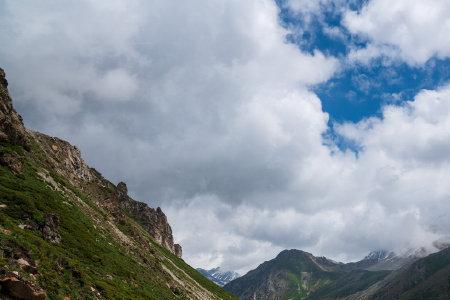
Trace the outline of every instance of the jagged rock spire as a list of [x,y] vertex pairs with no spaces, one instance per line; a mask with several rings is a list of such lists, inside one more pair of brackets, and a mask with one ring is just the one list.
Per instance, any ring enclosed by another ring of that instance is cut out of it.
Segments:
[[128,191],[126,183],[122,182],[119,182],[117,186],[117,196],[119,199],[120,200],[124,200],[128,195]]
[[0,85],[1,85],[5,88],[7,88],[8,84],[8,80],[7,82],[5,71],[1,68],[0,69]]
[[145,228],[155,241],[166,248],[178,257],[182,257],[182,247],[178,244],[174,244],[172,230],[166,216],[159,206],[155,209],[150,207],[145,203],[136,201],[129,197],[126,183],[122,182],[119,182],[116,187],[116,196],[119,201],[120,207],[126,211]]

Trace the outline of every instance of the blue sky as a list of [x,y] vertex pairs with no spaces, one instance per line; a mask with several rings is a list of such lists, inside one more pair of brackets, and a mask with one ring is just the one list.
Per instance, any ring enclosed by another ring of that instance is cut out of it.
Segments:
[[[367,46],[368,40],[360,36],[351,35],[346,27],[342,25],[343,17],[341,7],[360,12],[362,6],[368,1],[349,1],[345,2],[335,1],[341,5],[335,4],[324,6],[318,14],[310,13],[306,15],[292,11],[285,0],[276,0],[280,10],[280,18],[282,25],[293,32],[286,37],[288,41],[297,45],[301,51],[312,53],[318,50],[328,55],[340,58],[342,65],[341,70],[326,82],[311,87],[321,99],[324,111],[328,112],[330,116],[330,126],[334,122],[343,122],[347,121],[356,122],[371,116],[381,117],[381,106],[388,104],[400,104],[405,101],[411,100],[421,89],[435,89],[450,81],[450,59],[439,59],[435,57],[430,58],[424,65],[411,66],[405,62],[388,59],[382,57],[374,59],[370,64],[347,64],[345,60],[350,50],[363,48]],[[339,30],[340,36],[327,34],[326,28],[333,28]]]

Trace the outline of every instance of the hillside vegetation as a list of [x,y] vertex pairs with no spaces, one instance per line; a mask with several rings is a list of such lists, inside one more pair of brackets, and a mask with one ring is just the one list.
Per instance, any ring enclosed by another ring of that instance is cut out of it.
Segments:
[[126,185],[122,183],[118,187],[107,180],[99,173],[85,164],[77,148],[62,140],[31,131],[24,127],[21,118],[14,110],[8,92],[4,72],[0,68],[0,299],[208,299],[236,299],[215,284],[206,279],[181,259],[181,246],[174,244],[171,229],[163,212],[131,199],[127,194]]

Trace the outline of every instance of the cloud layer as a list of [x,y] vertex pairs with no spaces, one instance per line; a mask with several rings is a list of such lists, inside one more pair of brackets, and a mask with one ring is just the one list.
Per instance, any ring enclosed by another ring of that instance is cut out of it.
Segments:
[[346,12],[344,23],[351,33],[370,39],[370,43],[366,48],[355,50],[350,57],[363,61],[383,55],[388,57],[401,59],[412,65],[419,65],[424,63],[432,57],[444,58],[450,56],[450,37],[448,33],[450,29],[450,3],[445,0],[432,0],[428,1],[418,0],[402,0],[398,1],[380,0],[372,0],[359,12],[350,11]]
[[[196,266],[211,267],[218,265],[243,272],[285,248],[301,248],[338,259],[352,259],[378,248],[400,249],[425,245],[449,232],[450,188],[446,183],[449,179],[450,88],[422,92],[406,105],[384,107],[383,118],[371,118],[356,124],[335,125],[342,137],[359,145],[361,152],[342,151],[325,134],[328,129],[328,115],[322,109],[320,100],[309,87],[329,79],[339,68],[339,60],[316,51],[312,54],[303,53],[284,40],[288,31],[279,25],[277,6],[272,1],[253,0],[169,2],[165,1],[84,1],[67,2],[44,1],[38,5],[33,2],[4,1],[0,5],[0,39],[6,43],[0,49],[0,64],[7,70],[16,105],[30,127],[66,138],[80,146],[88,161],[106,176],[116,181],[125,180],[136,198],[164,208],[174,228],[175,236],[184,246],[185,259]],[[406,50],[412,42],[399,43],[396,39],[382,40],[364,24],[374,22],[370,12],[379,0],[373,0],[359,13],[348,12],[347,25],[354,33],[369,36],[375,46],[392,43],[405,60],[418,64],[434,55],[447,55],[447,44],[437,42],[416,56]],[[420,38],[411,26],[410,39]]]

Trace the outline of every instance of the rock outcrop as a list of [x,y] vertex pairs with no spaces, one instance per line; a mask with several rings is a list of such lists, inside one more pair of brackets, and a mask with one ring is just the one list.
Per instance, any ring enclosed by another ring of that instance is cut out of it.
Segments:
[[120,182],[116,188],[116,192],[120,207],[133,217],[136,220],[148,231],[155,241],[166,248],[179,257],[182,255],[182,249],[180,245],[174,244],[171,226],[169,224],[166,216],[159,206],[155,209],[148,206],[147,204],[140,202],[134,200],[128,196],[128,190],[126,185],[124,182]]
[[8,140],[16,144],[18,144],[29,150],[30,147],[26,129],[23,125],[23,122],[21,117],[14,109],[12,105],[12,101],[9,95],[7,87],[8,87],[8,83],[6,79],[4,70],[0,68],[0,142]]
[[17,175],[17,174],[21,173],[22,169],[22,163],[18,155],[10,153],[7,153],[0,156],[0,164],[3,165],[7,166],[13,173]]
[[180,244],[174,244],[174,251],[176,256],[181,257],[182,257],[182,248]]
[[97,174],[86,164],[82,158],[80,150],[76,147],[65,141],[58,138],[52,137],[34,131],[33,135],[35,139],[46,153],[49,161],[48,162],[57,173],[65,178],[75,185],[87,183],[95,179]]
[[55,214],[46,214],[45,219],[45,223],[42,229],[42,232],[44,239],[50,242],[55,244],[59,244],[61,242],[61,238],[58,232],[59,221],[59,217]]

